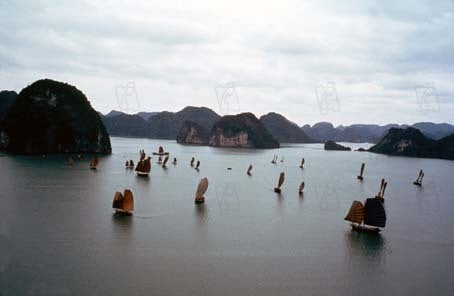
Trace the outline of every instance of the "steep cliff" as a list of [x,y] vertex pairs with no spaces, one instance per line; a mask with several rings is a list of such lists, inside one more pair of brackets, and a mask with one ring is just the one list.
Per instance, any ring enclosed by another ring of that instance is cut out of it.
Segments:
[[185,121],[176,138],[177,143],[182,144],[205,145],[209,144],[209,132],[200,125],[194,122],[190,121]]
[[97,112],[92,108],[85,95],[75,87],[68,84],[47,79],[43,79],[35,82],[22,90],[15,100],[8,113],[0,125],[0,149],[19,154],[40,154],[69,152],[74,153],[100,153],[104,154],[111,153],[111,145],[109,136]]

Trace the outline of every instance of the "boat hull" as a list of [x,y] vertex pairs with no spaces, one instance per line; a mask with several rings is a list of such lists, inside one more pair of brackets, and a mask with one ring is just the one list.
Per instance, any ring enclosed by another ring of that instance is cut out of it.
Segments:
[[276,187],[275,189],[274,187],[274,192],[279,193],[281,193],[281,189]]
[[416,181],[412,183],[417,186],[422,186],[422,184],[418,182],[417,183]]
[[195,204],[200,204],[204,203],[204,198],[196,198],[195,200]]
[[361,232],[372,233],[378,233],[382,230],[380,228],[374,227],[369,227],[361,225],[354,224],[350,224],[352,228],[353,231]]
[[118,215],[127,216],[131,216],[132,214],[132,212],[123,210],[121,209],[113,209],[115,210],[115,214]]
[[357,176],[357,179],[362,181],[363,179],[363,177],[361,176]]
[[149,173],[148,172],[144,172],[136,171],[137,175],[143,177],[148,177],[149,175]]

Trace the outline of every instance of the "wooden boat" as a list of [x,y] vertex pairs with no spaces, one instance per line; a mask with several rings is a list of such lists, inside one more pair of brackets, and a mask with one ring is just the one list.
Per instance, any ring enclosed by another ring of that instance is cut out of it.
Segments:
[[382,202],[376,198],[367,198],[364,205],[358,200],[353,201],[349,211],[344,219],[345,220],[351,222],[351,226],[353,231],[376,233],[380,232],[382,227],[383,229],[386,224],[386,212]]
[[125,189],[123,194],[120,192],[115,192],[115,193],[112,206],[116,213],[127,215],[132,215],[132,211],[134,210],[134,200],[132,191],[128,189]]
[[175,165],[177,164],[177,160],[178,159],[174,158],[172,163]]
[[281,172],[280,175],[278,182],[277,187],[274,188],[274,192],[279,193],[281,193],[281,187],[284,182],[285,178],[285,173],[283,172]]
[[206,193],[208,186],[208,180],[205,176],[205,178],[202,178],[198,185],[198,187],[195,196],[195,203],[198,204],[204,203],[205,200],[204,195]]
[[303,169],[304,167],[305,160],[303,157],[300,165],[300,168]]
[[72,157],[69,157],[66,163],[66,165],[72,166],[74,163],[74,159],[73,161]]
[[199,159],[196,164],[196,165],[195,169],[198,170],[199,170],[200,163]]
[[280,161],[282,164],[284,162],[285,158],[283,156]]
[[190,165],[193,166],[194,166],[194,163],[195,159],[193,156],[191,159]]
[[161,146],[159,146],[158,151],[159,152],[154,152],[151,154],[155,155],[160,156],[165,156],[170,154],[169,152],[165,152],[163,147]]
[[277,155],[274,155],[272,161],[271,162],[272,164],[276,164],[278,157]]
[[95,170],[96,170],[99,163],[99,160],[96,156],[91,160],[89,165],[90,169]]
[[146,156],[145,152],[142,148],[139,152],[140,156],[139,160],[144,160]]
[[134,167],[134,161],[133,160],[129,160],[129,164],[127,161],[127,168],[129,169],[133,169]]
[[135,170],[138,176],[142,176],[146,177],[150,175],[149,174],[151,170],[151,157],[149,157],[147,158],[139,161],[137,165]]
[[363,180],[363,174],[365,166],[365,163],[362,163],[361,166],[360,173],[357,177],[357,179],[362,180]]
[[376,198],[383,202],[384,202],[384,198],[385,190],[387,186],[387,183],[384,178],[382,178],[379,192],[378,193],[375,197]]
[[413,182],[413,184],[418,186],[422,186],[422,180],[424,176],[424,173],[422,169],[421,169],[417,178],[416,181]]
[[303,180],[299,187],[298,191],[300,195],[304,193],[305,182]]
[[166,168],[166,165],[169,159],[169,155],[167,155],[164,159],[163,164],[162,162],[162,167],[165,168]]
[[251,176],[251,172],[253,167],[252,164],[250,164],[247,171],[247,175]]

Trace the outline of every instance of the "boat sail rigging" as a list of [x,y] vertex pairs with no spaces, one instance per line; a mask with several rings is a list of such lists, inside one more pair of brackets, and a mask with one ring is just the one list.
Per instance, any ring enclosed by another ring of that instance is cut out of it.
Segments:
[[127,215],[131,215],[133,210],[134,210],[134,200],[132,191],[128,189],[125,189],[123,195],[122,193],[117,191],[115,193],[112,206],[114,210],[118,213]]
[[136,167],[135,170],[138,176],[148,176],[151,170],[151,157],[149,157],[147,158],[138,162]]
[[364,205],[361,202],[356,200],[352,202],[352,204],[344,220],[351,222],[351,226],[353,230],[359,231],[372,232],[378,232],[382,230],[379,228],[384,228],[386,224],[386,212],[382,201],[378,198],[367,198]]

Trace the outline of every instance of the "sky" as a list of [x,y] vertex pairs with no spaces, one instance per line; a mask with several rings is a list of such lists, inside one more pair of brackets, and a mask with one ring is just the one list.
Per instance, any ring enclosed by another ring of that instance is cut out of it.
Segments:
[[207,106],[222,115],[249,111],[258,116],[275,111],[300,125],[328,121],[336,125],[358,123],[411,123],[425,121],[454,123],[454,0],[376,1],[285,0],[271,1],[232,0],[224,1],[211,0],[81,1],[44,1],[0,0],[0,89],[20,90],[38,79],[48,78],[72,84],[84,92],[96,110],[106,113],[113,109],[129,113],[141,111],[177,111],[187,106]]

